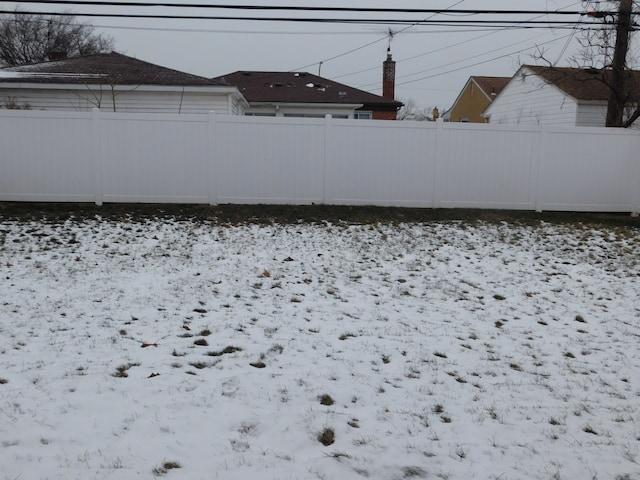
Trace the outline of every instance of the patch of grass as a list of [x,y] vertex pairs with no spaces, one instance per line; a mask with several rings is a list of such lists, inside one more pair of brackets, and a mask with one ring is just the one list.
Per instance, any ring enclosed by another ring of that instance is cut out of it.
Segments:
[[129,363],[121,365],[116,368],[116,372],[111,375],[118,378],[124,378],[128,377],[128,375],[127,371],[131,368],[135,366],[140,366],[140,363],[135,363],[129,362]]
[[493,295],[493,297],[495,300],[502,301],[506,299],[507,298],[503,296],[498,294],[494,294],[496,295]]
[[319,400],[321,405],[330,406],[334,404],[335,402],[331,396],[327,394],[323,394],[318,397]]
[[349,338],[357,337],[358,336],[352,333],[344,333],[338,338],[343,341]]
[[201,336],[205,337],[210,335],[213,333],[208,329],[203,329],[199,334],[199,336]]
[[242,351],[242,348],[233,346],[228,346],[223,349],[218,351],[211,351],[206,353],[206,355],[215,357],[220,356],[227,354],[232,354],[236,352]]
[[514,363],[510,363],[510,368],[517,371],[523,371],[522,367],[518,364]]
[[198,346],[207,346],[209,345],[206,339],[202,338],[195,340],[193,343]]
[[403,470],[403,478],[424,478],[427,476],[427,472],[425,470],[420,467],[414,466],[408,466],[410,467],[405,467],[401,470]]
[[599,435],[597,431],[592,427],[590,425],[586,425],[583,427],[583,431],[586,433],[592,434],[595,435]]
[[587,323],[585,319],[580,315],[576,315],[575,320],[577,322],[583,323]]
[[179,357],[186,356],[186,353],[182,352],[182,353],[177,352],[177,351],[175,348],[172,353],[172,356]]
[[451,417],[450,417],[446,415],[442,415],[440,418],[443,423],[451,423],[452,421]]
[[327,446],[332,445],[335,441],[335,433],[333,429],[331,428],[324,428],[319,434],[317,438],[318,438],[318,440],[322,445]]
[[209,367],[209,364],[202,362],[193,362],[188,364],[197,369],[203,369]]
[[0,378],[0,385],[7,384],[8,382],[8,380],[4,378]]
[[446,354],[438,351],[436,351],[435,353],[434,351],[434,356],[435,356],[442,358],[448,358]]
[[569,352],[565,352],[564,355],[567,358],[575,358],[575,355],[571,352],[567,351]]
[[505,324],[501,321],[499,320],[497,321],[496,321],[494,325],[498,328],[500,328]]
[[249,365],[255,368],[261,369],[266,367],[266,365],[264,362],[260,361],[256,362],[253,362]]
[[154,476],[162,476],[168,473],[169,470],[182,468],[179,462],[173,461],[167,461],[169,462],[164,462],[161,466],[152,468],[152,472]]

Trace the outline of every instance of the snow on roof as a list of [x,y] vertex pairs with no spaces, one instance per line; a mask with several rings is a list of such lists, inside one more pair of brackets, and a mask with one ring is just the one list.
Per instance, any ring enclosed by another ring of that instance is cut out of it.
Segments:
[[18,78],[27,79],[32,79],[37,78],[38,80],[45,79],[69,79],[92,78],[104,77],[104,74],[91,74],[69,73],[47,73],[31,72],[4,70],[0,70],[0,79],[14,79]]

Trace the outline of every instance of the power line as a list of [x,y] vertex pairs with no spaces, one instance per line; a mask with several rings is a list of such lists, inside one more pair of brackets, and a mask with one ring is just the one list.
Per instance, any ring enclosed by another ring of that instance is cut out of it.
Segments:
[[[487,33],[465,40],[436,49],[396,61],[399,63],[404,62],[435,53],[467,43],[472,42],[499,32],[503,32],[509,29],[509,27],[503,27]],[[334,78],[343,78],[343,77],[378,69],[380,66],[376,66],[359,71],[341,75]],[[544,14],[530,19],[533,20],[546,16]],[[562,8],[567,8],[580,3],[579,1],[573,4]]]
[[[360,50],[389,38],[389,43],[393,36],[402,33],[419,24],[417,23],[405,27],[397,32],[393,32],[389,28],[389,33],[382,38],[376,40],[356,48],[340,54],[334,56],[328,59],[318,62],[310,64],[304,66],[299,68],[299,70],[318,64],[321,65],[326,62],[332,60],[342,57]],[[447,10],[451,9],[451,8],[464,2],[466,0],[460,0],[450,6]],[[425,20],[429,20],[435,16],[435,14],[426,18]]]
[[[458,68],[439,73],[416,79],[402,82],[395,84],[398,86],[404,85],[444,75],[466,69],[472,67],[492,62],[500,59],[505,58],[518,53],[521,53],[530,49],[529,47],[522,49],[518,50],[483,61],[468,65]],[[540,43],[539,45],[545,45],[566,38],[566,36],[564,36],[549,41]],[[569,36],[573,34],[569,34]]]
[[84,1],[66,0],[21,0],[13,3],[58,5],[103,6],[134,7],[160,7],[177,8],[210,9],[252,10],[275,11],[354,12],[383,13],[410,13],[433,14],[491,14],[510,15],[514,14],[523,15],[584,15],[584,11],[574,11],[522,10],[474,9],[461,9],[453,10],[447,9],[387,8],[353,7],[280,6],[250,5],[211,5],[162,2],[138,2],[128,1],[120,2],[88,0]]
[[392,24],[399,25],[416,24],[448,26],[461,25],[479,26],[483,25],[492,26],[513,24],[514,26],[526,24],[532,27],[537,24],[539,28],[573,28],[576,22],[564,21],[554,21],[550,20],[540,21],[484,20],[465,20],[455,19],[443,21],[412,19],[373,19],[351,18],[319,18],[297,17],[231,16],[172,15],[164,14],[128,14],[85,12],[57,12],[35,11],[18,11],[0,10],[0,14],[59,16],[98,17],[144,19],[196,20],[253,21],[286,22],[321,23],[368,24],[380,24],[385,25]]

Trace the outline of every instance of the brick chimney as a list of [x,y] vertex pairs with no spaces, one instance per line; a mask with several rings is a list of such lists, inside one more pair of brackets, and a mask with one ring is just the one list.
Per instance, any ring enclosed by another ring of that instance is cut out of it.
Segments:
[[383,63],[383,81],[382,96],[390,99],[394,99],[395,95],[395,64],[396,62],[392,60],[392,56],[389,48],[387,51],[387,59]]

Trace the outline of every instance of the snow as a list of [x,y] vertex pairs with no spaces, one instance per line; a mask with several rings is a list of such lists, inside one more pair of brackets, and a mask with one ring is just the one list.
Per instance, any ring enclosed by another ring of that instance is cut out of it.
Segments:
[[[633,228],[480,223],[237,225],[175,220],[93,220],[53,222],[0,221],[0,263],[3,297],[0,301],[0,479],[147,479],[157,477],[192,479],[391,479],[414,478],[469,479],[640,479],[640,301],[638,295],[640,268],[640,238]],[[335,443],[325,446],[317,439],[324,429],[333,429]],[[335,403],[322,405],[323,394]]]
[[23,69],[20,71],[0,70],[0,79],[23,78],[40,79],[44,78],[49,79],[70,79],[95,78],[104,77],[104,74],[92,74],[70,73],[66,73],[58,72],[60,73],[41,72],[31,71],[27,69]]

